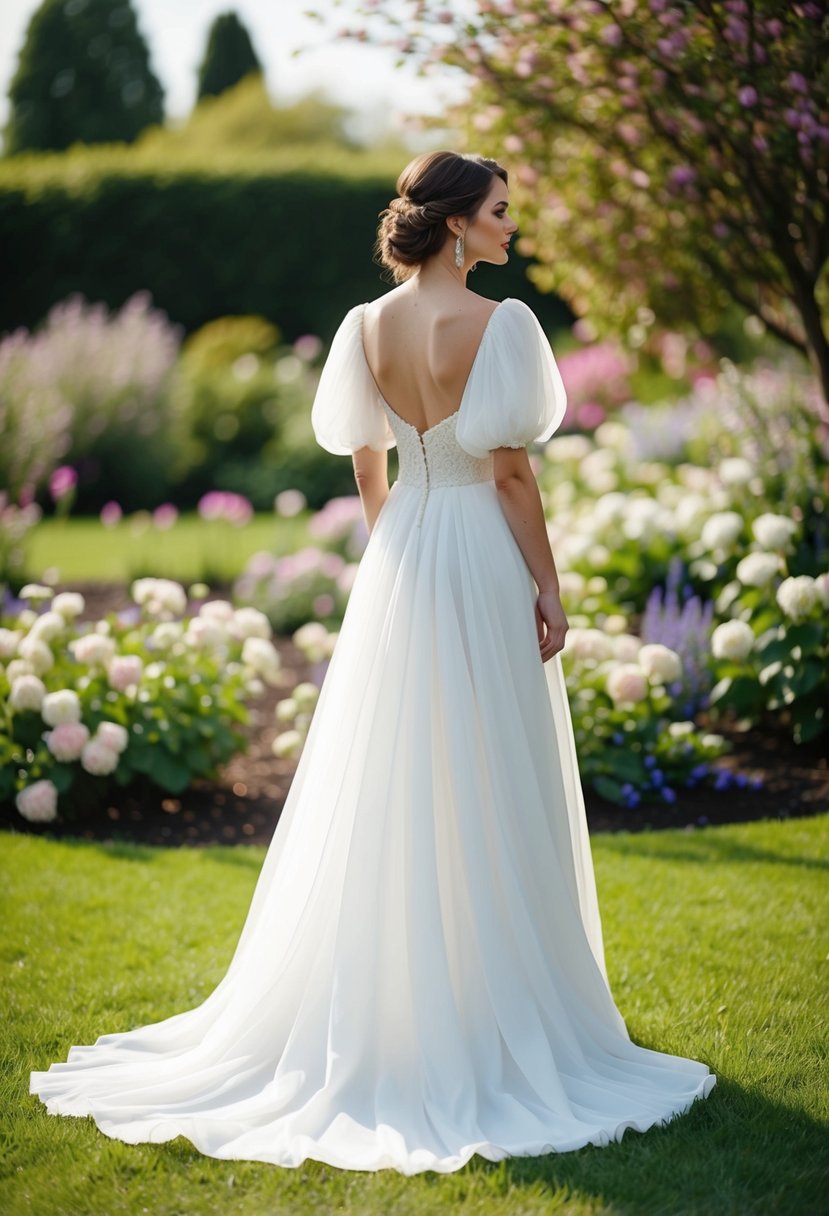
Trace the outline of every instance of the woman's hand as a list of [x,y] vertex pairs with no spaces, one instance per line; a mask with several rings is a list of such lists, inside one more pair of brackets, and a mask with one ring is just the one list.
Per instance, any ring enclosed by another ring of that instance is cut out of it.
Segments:
[[546,662],[564,648],[565,636],[569,625],[558,593],[551,590],[540,592],[537,597],[535,607],[536,624],[542,662]]

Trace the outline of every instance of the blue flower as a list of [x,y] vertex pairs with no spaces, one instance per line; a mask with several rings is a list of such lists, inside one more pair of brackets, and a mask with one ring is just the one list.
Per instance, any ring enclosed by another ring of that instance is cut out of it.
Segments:
[[747,786],[749,779],[747,775],[743,773],[737,773],[734,777],[734,782],[738,787],[743,788]]
[[648,768],[652,768],[657,762],[657,758],[653,755],[649,754],[644,757],[644,765]]
[[621,732],[617,731],[611,736],[613,744],[620,745],[624,742],[624,736]]
[[718,772],[714,784],[714,788],[718,790],[727,789],[732,783],[731,775],[728,771],[723,769]]
[[651,781],[654,787],[658,788],[662,786],[664,781],[664,775],[660,769],[653,769],[651,776]]
[[707,775],[709,771],[709,766],[706,761],[695,765],[691,771],[690,776],[696,780]]
[[674,790],[667,786],[663,786],[661,792],[662,797],[666,802],[673,803],[676,799],[676,795]]

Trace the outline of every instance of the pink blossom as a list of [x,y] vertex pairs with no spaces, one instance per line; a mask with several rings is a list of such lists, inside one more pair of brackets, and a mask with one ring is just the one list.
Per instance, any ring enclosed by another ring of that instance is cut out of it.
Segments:
[[59,724],[50,731],[44,732],[43,736],[50,752],[59,762],[71,762],[77,760],[89,738],[90,734],[88,727],[84,723],[70,721]]
[[93,737],[84,747],[81,754],[81,766],[89,773],[96,776],[103,776],[111,773],[118,767],[119,757],[117,752],[108,746],[101,740]]
[[108,501],[102,508],[100,512],[100,519],[102,524],[107,528],[112,527],[118,523],[122,517],[122,510],[119,504],[114,501]]
[[166,530],[174,525],[178,517],[178,510],[173,503],[164,503],[157,507],[153,512],[153,522],[158,529],[162,530]]
[[56,787],[50,779],[43,779],[35,782],[16,793],[15,800],[16,806],[22,817],[31,822],[50,822],[56,818],[58,793]]
[[74,488],[77,482],[77,471],[71,466],[66,465],[57,467],[51,475],[49,482],[49,490],[53,501],[57,502]]
[[139,682],[143,672],[143,662],[140,656],[132,655],[117,655],[111,659],[107,666],[107,675],[110,686],[117,691],[124,691],[130,686]]
[[753,86],[748,85],[740,88],[737,94],[738,99],[743,107],[747,108],[756,105],[758,100],[758,95]]

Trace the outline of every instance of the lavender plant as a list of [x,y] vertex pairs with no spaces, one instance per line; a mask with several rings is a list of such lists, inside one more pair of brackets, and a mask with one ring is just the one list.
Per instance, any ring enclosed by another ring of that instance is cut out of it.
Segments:
[[676,556],[670,560],[664,589],[656,585],[650,593],[640,625],[640,636],[643,643],[661,643],[676,652],[682,661],[682,674],[667,686],[682,717],[690,718],[707,704],[708,693],[713,683],[707,663],[713,626],[714,600],[703,601],[688,584],[681,584],[684,570],[682,559]]

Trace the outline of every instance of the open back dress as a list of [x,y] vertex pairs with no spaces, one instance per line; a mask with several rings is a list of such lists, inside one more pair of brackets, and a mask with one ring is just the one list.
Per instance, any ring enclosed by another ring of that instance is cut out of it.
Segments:
[[522,301],[508,297],[491,313],[457,411],[421,433],[383,399],[366,362],[362,340],[363,303],[345,314],[323,370],[310,416],[316,439],[327,451],[345,455],[362,446],[398,449],[399,471],[369,536],[286,802],[264,860],[237,945],[224,978],[200,1005],[152,1024],[103,1034],[91,1045],[70,1047],[67,1060],[30,1074],[30,1089],[53,1115],[91,1116],[104,1135],[133,1144],[184,1137],[206,1155],[296,1167],[309,1158],[347,1169],[451,1172],[477,1154],[492,1160],[603,1145],[673,1119],[716,1085],[706,1064],[633,1044],[608,986],[589,838],[560,654],[542,663],[535,621],[535,584],[501,506],[493,478],[493,448],[548,440],[562,422],[566,399],[556,362],[535,314]]

